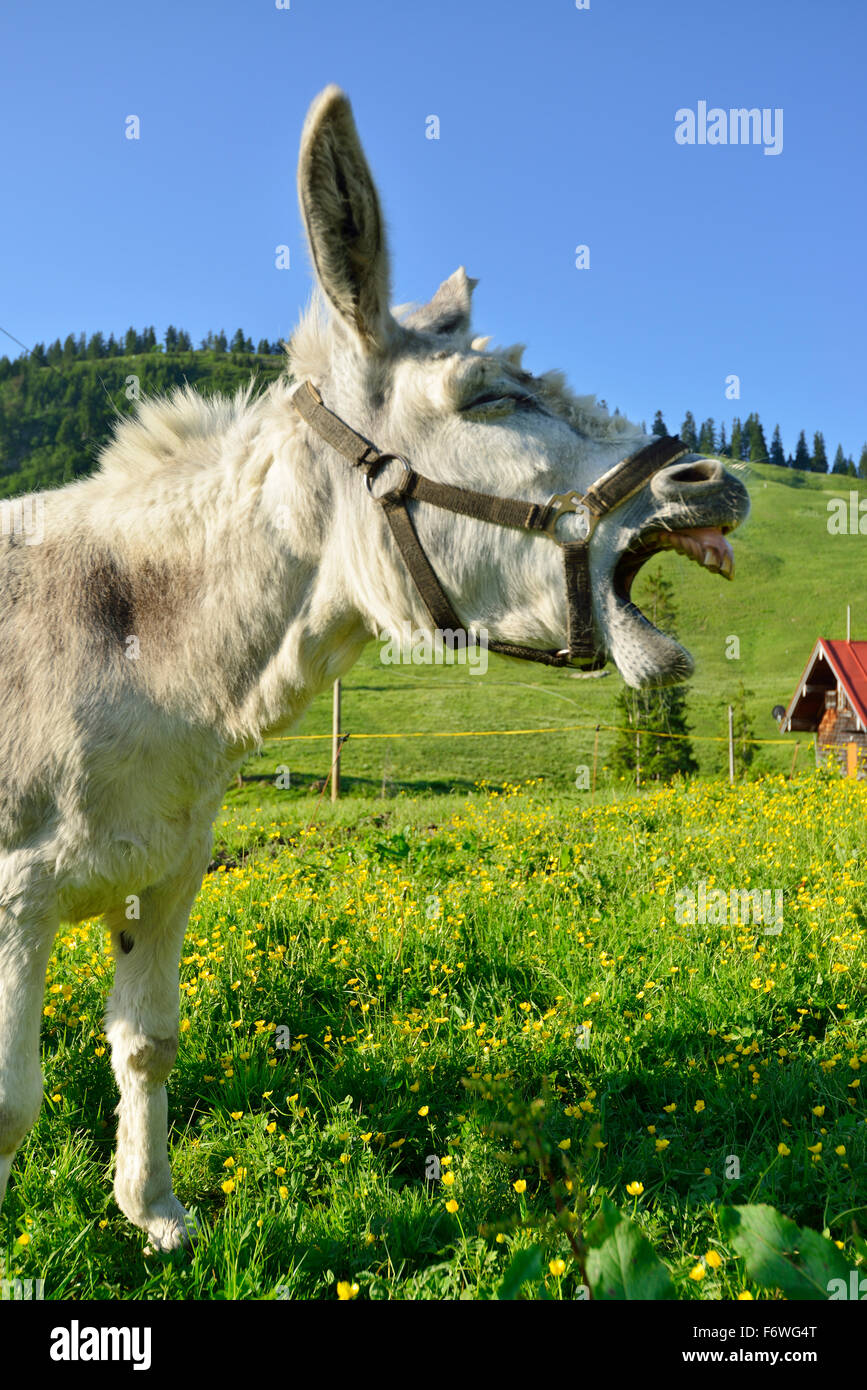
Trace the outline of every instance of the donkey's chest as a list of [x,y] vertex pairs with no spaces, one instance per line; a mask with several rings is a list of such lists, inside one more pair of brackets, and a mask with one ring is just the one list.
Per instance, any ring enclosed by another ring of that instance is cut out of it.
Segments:
[[233,767],[181,755],[172,760],[166,756],[126,773],[118,769],[89,785],[58,826],[55,848],[56,877],[62,918],[76,921],[104,912],[179,874],[189,859],[192,847],[209,843],[210,828],[222,800]]

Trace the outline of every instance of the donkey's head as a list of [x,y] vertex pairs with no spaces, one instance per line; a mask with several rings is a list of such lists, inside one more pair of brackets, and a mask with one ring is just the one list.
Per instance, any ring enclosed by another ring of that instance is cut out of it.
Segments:
[[[388,252],[379,200],[344,93],[330,86],[312,104],[303,133],[299,165],[300,202],[319,288],[330,306],[328,315],[313,309],[292,339],[289,362],[296,377],[311,379],[329,408],[383,451],[406,457],[418,473],[456,487],[544,504],[555,494],[584,493],[602,475],[648,446],[654,438],[585,397],[572,396],[559,373],[534,376],[521,369],[520,350],[495,351],[470,331],[472,281],[461,268],[442,284],[429,303],[411,312],[390,311]],[[717,461],[687,454],[656,472],[598,519],[589,542],[588,558],[594,644],[633,686],[667,684],[689,676],[692,658],[674,639],[655,628],[629,600],[632,582],[644,561],[669,547],[730,579],[733,553],[725,536],[746,517],[750,504],[744,486]],[[568,616],[562,548],[549,535],[510,529],[414,501],[413,520],[421,545],[462,624],[487,631],[492,639],[542,650],[565,648]],[[360,610],[369,626],[397,631],[406,619],[430,628],[429,619],[359,477],[347,480],[364,511],[361,526],[378,544],[353,550]],[[557,522],[556,541],[580,540],[586,529],[582,515],[568,512]],[[378,493],[397,475],[376,482]]]

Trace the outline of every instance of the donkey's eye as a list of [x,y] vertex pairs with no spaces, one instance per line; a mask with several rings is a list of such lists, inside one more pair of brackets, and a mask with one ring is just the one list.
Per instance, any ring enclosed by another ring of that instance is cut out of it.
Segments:
[[483,417],[493,417],[511,414],[518,408],[526,408],[532,405],[533,399],[530,395],[517,391],[513,393],[505,393],[501,391],[490,391],[474,398],[460,408],[464,415]]

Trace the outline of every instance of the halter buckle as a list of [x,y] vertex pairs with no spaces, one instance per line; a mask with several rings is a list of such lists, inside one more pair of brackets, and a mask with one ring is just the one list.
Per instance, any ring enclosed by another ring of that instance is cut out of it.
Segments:
[[544,532],[560,544],[556,535],[556,526],[563,515],[574,513],[582,516],[586,529],[578,539],[587,540],[591,534],[594,517],[584,498],[576,489],[565,493],[552,495],[547,505]]

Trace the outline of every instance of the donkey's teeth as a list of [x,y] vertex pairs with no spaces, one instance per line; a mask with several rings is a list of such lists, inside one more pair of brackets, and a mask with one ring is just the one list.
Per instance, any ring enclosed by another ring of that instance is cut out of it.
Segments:
[[728,540],[718,528],[698,527],[672,531],[655,532],[646,537],[646,543],[660,549],[673,549],[711,571],[728,579],[732,578],[734,567],[734,556]]

